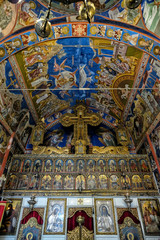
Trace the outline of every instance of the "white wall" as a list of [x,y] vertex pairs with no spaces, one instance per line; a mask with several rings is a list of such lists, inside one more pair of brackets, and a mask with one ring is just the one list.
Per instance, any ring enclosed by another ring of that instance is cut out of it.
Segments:
[[[66,211],[68,214],[68,208],[71,207],[94,207],[94,198],[90,197],[83,197],[82,195],[81,200],[82,198],[83,202],[81,205],[77,201],[81,198],[79,197],[68,197],[67,200],[67,211]],[[116,208],[125,208],[126,206],[123,200],[125,198],[123,197],[114,197],[110,196],[105,198],[113,198],[115,211],[115,217],[117,223],[117,217]],[[118,226],[116,223],[117,229],[117,235],[95,235],[95,240],[106,240],[104,239],[111,240],[120,240],[118,230]],[[44,224],[45,222],[45,216],[47,204],[47,197],[38,197],[40,198],[36,198],[37,204],[36,202],[35,209],[36,207],[41,208],[39,207],[45,208],[44,215]],[[48,240],[53,239],[53,236],[54,236],[54,240],[66,240],[66,237],[62,235],[48,235],[43,235],[44,225],[43,223],[42,233],[42,237],[41,240]],[[138,204],[138,199],[132,197],[133,200],[132,205],[133,208],[137,208],[139,217],[139,220],[142,222],[140,211]],[[17,231],[17,235],[15,236],[0,236],[0,240],[16,240],[17,238],[20,221],[19,220]],[[27,197],[24,197],[23,199],[21,211],[20,215],[20,219],[21,221],[23,209],[24,207],[28,207],[28,203],[27,201],[31,198]],[[144,237],[145,240],[160,240],[160,236],[149,237],[145,237],[144,233],[143,224],[142,224],[141,225]],[[160,197],[157,197],[159,200],[160,202]],[[98,196],[97,198],[102,198]],[[67,218],[67,213],[66,215],[66,220]],[[94,221],[94,225],[95,227],[95,223]],[[139,197],[142,198],[144,198],[143,197]],[[104,198],[103,196],[102,199]],[[152,198],[154,197],[149,197]]]

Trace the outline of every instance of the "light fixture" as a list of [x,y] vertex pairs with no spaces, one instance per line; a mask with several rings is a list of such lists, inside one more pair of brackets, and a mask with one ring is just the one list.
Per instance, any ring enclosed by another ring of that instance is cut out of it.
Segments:
[[31,196],[29,201],[28,202],[29,206],[31,211],[33,211],[34,205],[38,202],[36,201],[35,200],[35,196]]
[[91,22],[91,21],[94,15],[96,10],[95,6],[92,2],[85,0],[83,1],[85,2],[81,4],[79,11],[79,16],[76,18],[79,20],[87,20],[90,24]]
[[49,21],[49,17],[50,13],[51,5],[52,0],[50,0],[48,7],[48,11],[46,17],[47,18],[41,18],[38,20],[37,21],[35,25],[35,30],[38,35],[43,38],[45,38],[49,36],[51,32],[51,23]]
[[136,8],[141,4],[142,0],[126,0],[126,6],[130,9],[135,9]]
[[20,3],[24,0],[8,0],[10,3],[15,4]]
[[[49,36],[51,32],[51,23],[49,21],[49,17],[51,8],[51,4],[52,0],[50,0],[48,7],[48,11],[46,16],[45,18],[41,18],[38,20],[37,21],[35,25],[35,30],[38,35],[43,38],[45,38]],[[83,1],[85,2],[81,4],[79,11],[79,16],[76,18],[79,20],[87,20],[90,24],[92,19],[94,15],[96,10],[94,4],[92,2],[85,0]],[[78,2],[81,0],[58,0],[58,2],[61,2],[68,5],[68,4],[76,2]],[[17,0],[12,0],[15,1]]]

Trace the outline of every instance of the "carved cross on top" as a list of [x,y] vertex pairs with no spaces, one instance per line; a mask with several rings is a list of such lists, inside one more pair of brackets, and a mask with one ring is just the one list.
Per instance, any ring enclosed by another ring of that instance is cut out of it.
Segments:
[[68,127],[72,125],[74,125],[74,136],[71,144],[75,146],[75,153],[86,153],[86,146],[90,144],[90,140],[88,134],[88,124],[92,126],[98,126],[102,121],[102,120],[101,116],[95,113],[89,113],[87,112],[87,108],[86,106],[82,104],[78,104],[75,108],[75,112],[74,114],[70,113],[67,113],[62,116],[60,120],[60,122],[63,126]]

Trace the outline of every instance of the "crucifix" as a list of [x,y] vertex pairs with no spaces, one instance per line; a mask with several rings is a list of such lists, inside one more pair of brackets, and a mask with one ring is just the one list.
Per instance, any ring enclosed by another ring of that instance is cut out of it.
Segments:
[[87,108],[84,104],[80,103],[74,108],[75,112],[74,114],[70,113],[67,113],[62,116],[60,120],[60,122],[63,126],[68,127],[72,125],[74,125],[74,135],[71,144],[75,146],[75,153],[78,154],[85,154],[86,152],[86,146],[89,146],[90,142],[90,140],[88,134],[88,124],[92,126],[98,126],[102,121],[102,117],[95,113],[89,113],[87,112]]

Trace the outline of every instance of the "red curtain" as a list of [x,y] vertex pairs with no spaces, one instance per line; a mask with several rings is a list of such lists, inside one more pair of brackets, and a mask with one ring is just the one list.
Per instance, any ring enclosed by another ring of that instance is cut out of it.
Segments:
[[85,211],[81,210],[82,211],[78,211],[70,218],[68,218],[67,230],[70,231],[72,231],[77,225],[78,227],[78,223],[76,221],[77,217],[80,216],[84,217],[85,221],[84,219],[84,224],[83,224],[88,230],[93,231],[93,217],[89,217],[86,213]]
[[4,213],[6,205],[7,202],[5,201],[0,201],[0,228],[1,226],[1,225],[3,218]]
[[42,225],[43,224],[43,220],[37,211],[31,211],[28,215],[21,220],[21,224],[26,224],[30,218],[35,217],[36,218],[39,225]]
[[123,212],[123,213],[119,220],[118,219],[118,224],[122,224],[123,223],[125,218],[128,217],[129,217],[137,224],[141,223],[140,222],[130,211],[127,211]]

